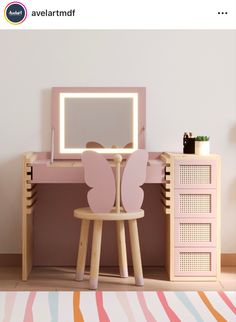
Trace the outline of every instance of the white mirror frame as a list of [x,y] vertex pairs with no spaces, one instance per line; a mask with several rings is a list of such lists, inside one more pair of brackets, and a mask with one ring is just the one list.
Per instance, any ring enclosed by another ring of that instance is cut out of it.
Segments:
[[[54,149],[53,154],[55,159],[79,159],[82,153],[86,150],[92,150],[112,157],[116,153],[120,153],[123,155],[130,154],[136,150],[145,148],[145,140],[144,136],[145,130],[145,99],[146,93],[145,88],[141,87],[54,87],[52,90],[52,128],[54,135],[53,145]],[[94,148],[90,149],[86,148],[65,148],[65,124],[64,119],[65,103],[64,105],[65,99],[70,98],[92,98],[96,97],[101,98],[131,98],[133,101],[133,148]]]

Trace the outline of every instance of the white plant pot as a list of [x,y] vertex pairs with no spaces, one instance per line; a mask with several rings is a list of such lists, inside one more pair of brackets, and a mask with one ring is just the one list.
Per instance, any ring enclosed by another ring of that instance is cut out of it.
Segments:
[[195,154],[200,155],[209,155],[210,153],[210,146],[209,141],[195,141]]

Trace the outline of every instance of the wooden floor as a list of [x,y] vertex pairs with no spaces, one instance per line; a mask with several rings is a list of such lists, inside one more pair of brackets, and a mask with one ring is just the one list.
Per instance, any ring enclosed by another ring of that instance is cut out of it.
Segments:
[[[164,290],[168,291],[213,290],[225,290],[229,291],[236,290],[236,267],[223,267],[222,270],[220,281],[216,282],[172,282],[168,281],[166,273],[163,268],[147,268],[144,270],[145,284],[143,287],[138,287],[134,285],[134,279],[131,275],[129,278],[122,279],[118,277],[118,271],[113,268],[103,268],[99,278],[99,290],[110,291],[141,291]],[[83,282],[78,282],[74,280],[75,272],[75,268],[60,268],[56,267],[42,268],[34,268],[27,282],[21,281],[21,269],[18,267],[0,267],[0,291],[28,291],[32,290],[47,291],[53,291],[88,290],[88,273],[87,273]]]

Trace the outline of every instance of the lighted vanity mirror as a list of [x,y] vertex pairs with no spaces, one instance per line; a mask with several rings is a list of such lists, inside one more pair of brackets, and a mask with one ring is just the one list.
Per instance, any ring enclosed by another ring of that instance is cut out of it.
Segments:
[[54,157],[57,159],[72,159],[79,158],[81,153],[88,149],[107,154],[120,153],[131,153],[140,148],[144,148],[145,109],[145,88],[130,87],[124,88],[111,87],[107,88],[89,87],[91,88],[75,87],[71,88],[67,87],[58,87],[52,89],[52,126],[54,133],[53,143],[54,149]]

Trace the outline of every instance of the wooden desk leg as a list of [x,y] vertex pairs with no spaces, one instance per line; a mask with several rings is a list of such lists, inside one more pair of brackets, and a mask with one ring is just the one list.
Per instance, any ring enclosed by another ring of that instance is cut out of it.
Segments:
[[127,258],[126,249],[125,230],[125,226],[124,221],[118,221],[117,220],[116,225],[117,242],[118,252],[119,268],[121,277],[126,278],[128,277],[128,271]]
[[85,264],[86,260],[87,250],[88,238],[90,221],[88,220],[83,219],[81,222],[80,239],[79,244],[77,261],[76,272],[76,280],[81,281],[83,280],[84,276]]
[[32,180],[32,168],[29,164],[32,160],[33,156],[30,152],[29,154],[25,155],[23,161],[23,176],[22,199],[22,281],[26,281],[32,269],[32,260],[33,226],[33,216],[34,206],[36,202],[36,196],[37,194],[36,185],[29,182]]
[[99,266],[100,260],[101,245],[102,233],[102,229],[103,221],[96,221],[98,220],[94,221],[93,235],[92,246],[91,258],[90,277],[90,289],[97,289],[98,283]]
[[135,280],[135,284],[139,286],[143,286],[144,285],[142,267],[141,258],[140,249],[138,232],[137,221],[135,220],[128,220],[130,238],[131,250],[132,257],[134,272]]

